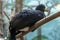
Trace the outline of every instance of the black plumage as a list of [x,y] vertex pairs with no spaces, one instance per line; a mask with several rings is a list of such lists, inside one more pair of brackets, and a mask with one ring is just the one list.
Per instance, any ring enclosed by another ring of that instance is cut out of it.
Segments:
[[[15,15],[10,22],[9,28],[11,35],[11,36],[10,40],[16,40],[12,38],[15,38],[16,31],[20,31],[18,30],[25,28],[26,26],[31,27],[38,21],[45,17],[44,11],[45,7],[45,6],[41,4],[42,5],[37,6],[36,9],[37,10],[24,10],[20,12],[20,13]],[[14,37],[12,37],[13,34]]]

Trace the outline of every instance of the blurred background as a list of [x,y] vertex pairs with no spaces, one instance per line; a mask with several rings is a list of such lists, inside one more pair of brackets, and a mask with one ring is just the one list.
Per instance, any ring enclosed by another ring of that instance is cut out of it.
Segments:
[[[21,11],[25,9],[34,10],[35,10],[36,6],[40,4],[44,4],[45,5],[47,10],[44,12],[46,16],[52,15],[57,12],[60,11],[60,0],[0,0],[0,5],[1,3],[0,8],[1,6],[0,11],[1,9],[0,13],[0,17],[2,17],[0,19],[1,19],[3,20],[0,20],[0,35],[1,38],[6,38],[4,39],[9,38],[9,31],[8,33],[9,22],[14,15]],[[55,19],[51,21],[50,21],[47,23],[38,28],[33,32],[31,32],[25,35],[24,38],[26,40],[40,40],[41,37],[41,40],[60,40],[60,17],[59,17]]]

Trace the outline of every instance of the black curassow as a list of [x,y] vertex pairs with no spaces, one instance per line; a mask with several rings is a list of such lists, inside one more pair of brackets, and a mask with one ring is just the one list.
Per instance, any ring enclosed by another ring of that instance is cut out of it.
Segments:
[[45,6],[42,4],[38,5],[36,8],[36,10],[24,10],[20,12],[20,13],[15,15],[10,22],[9,28],[10,34],[10,39],[8,40],[16,40],[15,36],[19,33],[21,32],[19,32],[16,33],[16,31],[20,31],[19,30],[24,28],[28,26],[30,28],[31,27],[38,21],[45,17],[44,10],[45,10]]

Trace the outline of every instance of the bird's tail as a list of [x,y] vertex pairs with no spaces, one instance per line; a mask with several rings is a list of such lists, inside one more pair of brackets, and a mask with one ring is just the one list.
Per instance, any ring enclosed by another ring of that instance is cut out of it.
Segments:
[[10,30],[10,36],[9,40],[16,40],[16,37],[14,37],[22,31],[17,31],[16,33],[16,30]]
[[9,40],[16,40],[15,35],[16,37],[15,33],[16,35],[16,31],[14,30],[9,30],[10,32],[10,36]]
[[15,35],[10,35],[10,36],[9,40],[16,40]]

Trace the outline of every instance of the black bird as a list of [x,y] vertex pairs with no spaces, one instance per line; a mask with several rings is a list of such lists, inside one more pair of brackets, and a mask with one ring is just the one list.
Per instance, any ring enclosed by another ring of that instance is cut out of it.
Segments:
[[[15,38],[15,34],[16,36],[19,32],[20,34],[19,30],[24,28],[28,26],[28,27],[32,27],[35,23],[45,17],[44,10],[45,10],[45,6],[42,4],[38,5],[38,7],[37,5],[36,10],[24,10],[20,12],[20,13],[15,15],[10,22],[9,28],[10,32],[10,36],[11,35],[9,40],[16,40]],[[17,33],[15,32],[18,31]]]

